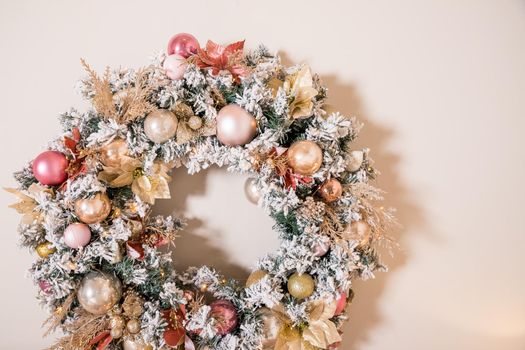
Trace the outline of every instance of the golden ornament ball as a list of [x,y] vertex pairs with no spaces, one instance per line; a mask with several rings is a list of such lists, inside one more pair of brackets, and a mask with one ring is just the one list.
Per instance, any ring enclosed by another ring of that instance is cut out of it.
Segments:
[[123,342],[123,350],[153,350],[153,348],[151,345],[147,344],[140,338],[136,339],[137,338],[127,337]]
[[124,328],[125,322],[122,316],[118,315],[114,315],[116,316],[111,317],[110,322],[110,328]]
[[106,166],[111,167],[119,167],[122,163],[122,159],[128,154],[129,150],[126,141],[122,139],[117,139],[108,144],[101,148],[100,153],[101,162]]
[[45,242],[37,245],[36,250],[37,254],[42,258],[47,258],[52,254],[56,252],[56,249],[51,242]]
[[110,213],[111,209],[111,201],[105,193],[99,193],[92,198],[77,200],[75,204],[75,212],[78,217],[83,223],[90,224],[98,223],[102,221],[107,218]]
[[369,225],[365,221],[359,220],[361,221],[355,221],[346,227],[344,232],[344,236],[349,239],[359,240],[361,245],[367,244],[369,242],[371,235],[371,229]]
[[78,287],[77,298],[79,303],[86,311],[95,315],[102,315],[108,312],[122,297],[122,284],[119,279],[112,275],[97,271],[92,271],[85,276],[81,282],[79,289]]
[[122,337],[123,333],[123,328],[113,328],[110,330],[110,334],[112,338],[117,339],[121,337]]
[[296,174],[307,176],[312,175],[320,169],[323,161],[323,153],[320,147],[315,142],[307,140],[301,140],[293,143],[288,150],[287,155],[288,164]]
[[249,287],[258,282],[263,278],[269,274],[266,271],[262,270],[254,270],[249,276],[246,282],[246,287]]
[[132,319],[127,322],[126,328],[130,334],[135,334],[141,331],[141,325],[139,320],[137,319]]
[[331,179],[327,180],[320,188],[319,191],[320,195],[325,201],[329,203],[333,202],[337,200],[341,197],[343,190],[341,183],[336,179]]
[[152,141],[156,143],[162,143],[174,137],[176,133],[178,125],[178,120],[174,113],[168,110],[163,109],[159,109],[149,113],[144,122],[144,130],[147,137]]
[[268,308],[265,307],[260,310],[261,318],[263,325],[263,350],[273,350],[280,330],[282,327],[282,321]]
[[303,299],[307,298],[313,294],[315,288],[315,284],[314,280],[310,275],[305,273],[301,274],[295,273],[289,277],[287,285],[288,291],[291,295],[297,299]]
[[188,126],[193,130],[197,130],[201,128],[203,124],[202,119],[199,117],[195,115],[192,115],[188,120]]

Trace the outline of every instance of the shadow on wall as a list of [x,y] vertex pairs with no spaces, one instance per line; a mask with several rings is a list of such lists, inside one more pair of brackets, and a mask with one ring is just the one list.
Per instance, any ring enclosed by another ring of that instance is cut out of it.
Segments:
[[[356,143],[356,148],[369,147],[377,168],[382,172],[375,184],[387,192],[384,205],[397,208],[397,216],[402,228],[392,232],[392,238],[401,244],[401,249],[394,248],[394,257],[389,259],[389,253],[382,252],[390,271],[386,274],[379,273],[376,279],[371,281],[356,281],[354,287],[356,297],[350,308],[350,319],[343,329],[344,333],[344,341],[340,348],[347,350],[357,350],[367,343],[371,334],[383,321],[379,306],[380,299],[394,273],[407,263],[410,256],[401,243],[407,239],[401,233],[414,231],[423,224],[423,216],[420,208],[412,201],[410,193],[397,172],[401,157],[389,151],[388,142],[396,135],[394,130],[374,123],[368,117],[354,86],[342,83],[334,76],[325,76],[321,78],[328,89],[328,103],[346,115],[355,115],[365,125]],[[244,281],[250,272],[240,266],[232,263],[225,252],[212,244],[208,239],[195,233],[205,225],[199,218],[186,218],[187,226],[177,242],[176,254],[173,254],[176,268],[181,271],[190,266],[200,266],[206,263],[228,276]],[[189,176],[184,168],[177,169],[173,174],[177,181],[172,181],[170,187],[173,199],[169,201],[159,201],[155,208],[156,213],[166,215],[176,212],[185,218],[186,203],[189,196],[206,194],[206,178],[209,172],[224,171],[215,167]],[[283,62],[288,65],[292,65],[285,56],[281,55]],[[199,247],[197,253],[194,247]]]

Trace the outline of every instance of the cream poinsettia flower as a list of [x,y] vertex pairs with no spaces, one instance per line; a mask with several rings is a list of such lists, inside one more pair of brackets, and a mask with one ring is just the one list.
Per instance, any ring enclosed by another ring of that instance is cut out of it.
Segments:
[[319,92],[313,87],[313,79],[310,67],[306,65],[302,65],[298,71],[287,76],[283,82],[275,79],[269,83],[276,93],[278,89],[281,86],[289,97],[290,96],[292,100],[289,106],[289,114],[294,119],[299,119],[311,116],[314,105],[312,100]]
[[172,166],[161,162],[155,162],[151,168],[146,174],[142,168],[142,162],[134,158],[126,157],[118,167],[104,167],[104,170],[99,173],[99,179],[105,182],[111,187],[122,187],[131,185],[132,191],[143,201],[150,204],[154,204],[156,199],[167,199],[171,198],[169,188],[170,177],[168,173]]
[[43,216],[42,212],[38,210],[38,200],[44,196],[49,196],[53,194],[52,190],[33,182],[25,192],[16,189],[10,188],[5,188],[6,191],[11,193],[15,195],[19,198],[19,202],[11,205],[8,207],[15,209],[18,213],[23,214],[21,221],[22,225],[23,224],[29,225],[35,221],[41,222],[43,220]]

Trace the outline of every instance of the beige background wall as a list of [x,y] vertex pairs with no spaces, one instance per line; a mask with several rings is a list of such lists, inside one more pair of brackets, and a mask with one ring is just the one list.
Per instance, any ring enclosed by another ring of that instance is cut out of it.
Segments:
[[[525,349],[525,231],[523,227],[525,160],[525,0],[481,0],[257,1],[49,1],[3,0],[0,4],[0,16],[1,186],[12,186],[11,173],[37,154],[58,129],[57,115],[73,105],[82,106],[72,87],[82,73],[78,58],[84,57],[98,70],[107,65],[138,66],[146,63],[151,51],[163,50],[171,34],[184,31],[195,34],[203,44],[208,37],[223,43],[245,38],[250,48],[261,42],[283,53],[289,62],[308,61],[329,86],[332,103],[347,113],[358,115],[366,124],[359,144],[370,146],[383,175],[378,184],[388,191],[389,204],[397,206],[404,229],[397,234],[403,251],[388,259],[392,272],[356,286],[357,297],[352,307],[353,318],[346,330],[345,350],[430,349]],[[192,218],[190,232],[181,237],[176,255],[179,267],[189,263],[212,263],[237,276],[243,276],[255,258],[276,245],[269,218],[245,200],[242,191],[243,178],[217,169],[192,177],[177,172],[173,187],[174,200],[159,206],[161,212],[179,211]],[[34,299],[35,289],[24,276],[33,256],[16,248],[18,215],[4,207],[14,199],[3,193],[0,198],[3,233],[0,260],[0,349],[40,349],[51,341],[42,339],[40,325],[45,317]]]

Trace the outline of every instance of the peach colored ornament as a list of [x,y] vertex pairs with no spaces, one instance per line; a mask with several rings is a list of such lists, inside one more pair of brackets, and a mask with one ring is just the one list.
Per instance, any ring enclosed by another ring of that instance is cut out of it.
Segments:
[[116,139],[107,145],[103,146],[100,153],[101,162],[106,166],[113,167],[117,167],[121,165],[122,160],[128,153],[128,147],[126,141],[122,139]]
[[246,144],[253,140],[257,132],[257,123],[255,117],[239,106],[234,104],[230,104],[222,108],[217,115],[217,137],[221,143],[231,146],[245,145]]
[[163,67],[167,76],[173,80],[177,80],[182,79],[186,71],[187,67],[186,59],[180,55],[174,54],[166,57],[163,64]]
[[102,221],[107,218],[111,210],[111,202],[108,197],[105,193],[98,193],[95,197],[87,199],[83,199],[79,200],[75,203],[75,212],[79,219],[83,222],[87,224],[91,224],[98,223]]
[[341,183],[336,179],[331,179],[327,180],[321,187],[319,191],[319,192],[321,196],[325,201],[329,203],[333,202],[337,200],[341,197],[343,191]]
[[320,169],[323,159],[323,153],[320,147],[315,142],[307,140],[301,140],[293,143],[288,150],[287,155],[288,163],[292,169],[297,174],[307,176],[312,175]]
[[73,223],[68,226],[64,231],[64,241],[67,246],[71,248],[76,249],[81,248],[85,246],[90,242],[91,236],[91,232],[88,226],[84,224],[80,223]]

